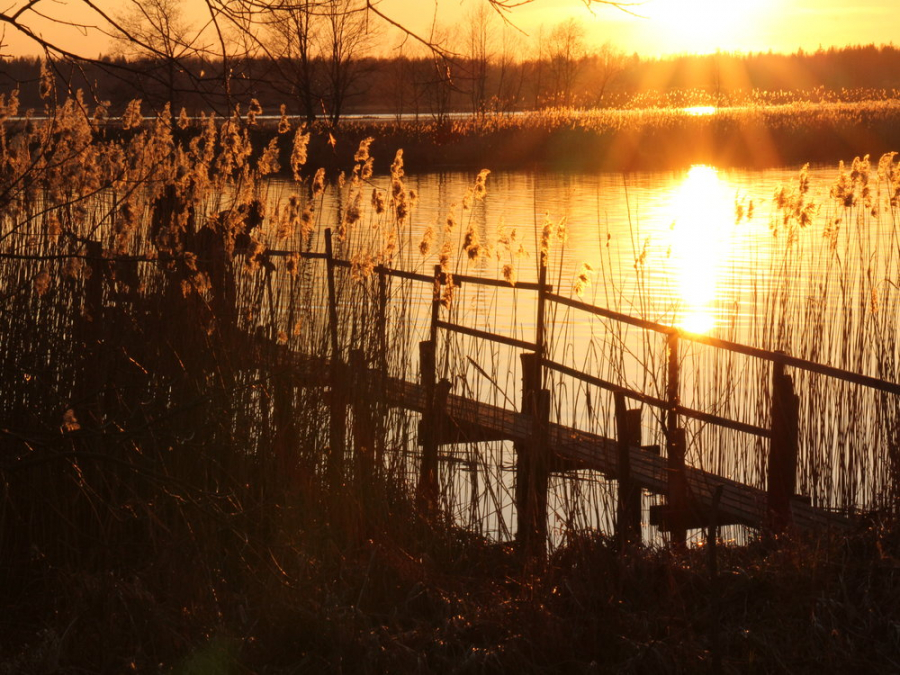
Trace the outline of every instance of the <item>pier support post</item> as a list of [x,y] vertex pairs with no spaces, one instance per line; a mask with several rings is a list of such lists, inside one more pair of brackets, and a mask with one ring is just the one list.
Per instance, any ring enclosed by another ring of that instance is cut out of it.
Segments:
[[284,487],[291,489],[297,469],[297,449],[299,444],[297,428],[294,418],[294,387],[288,370],[273,374],[273,412],[275,433],[274,446],[276,473],[276,480]]
[[774,362],[772,376],[771,437],[767,479],[767,496],[768,526],[774,534],[781,534],[790,527],[792,520],[790,501],[795,491],[798,454],[798,432],[799,398],[795,393],[791,376],[786,374],[782,363]]
[[674,433],[668,449],[667,466],[668,473],[667,480],[668,484],[667,493],[667,516],[669,527],[671,545],[677,550],[683,550],[686,546],[686,526],[688,511],[688,495],[685,471],[685,460],[686,438],[684,429],[678,428]]
[[617,433],[618,471],[617,539],[621,548],[632,542],[641,543],[641,491],[631,478],[630,447],[641,447],[641,409],[627,409],[624,395],[616,393],[614,398]]
[[549,390],[540,389],[540,361],[537,354],[525,353],[520,356],[522,365],[522,411],[532,417],[532,438],[528,444],[516,444],[517,460],[515,496],[517,508],[517,538],[523,553],[528,557],[537,557],[543,555],[547,534],[547,495],[549,479],[549,460],[547,448],[547,435],[549,422],[550,400]]
[[350,350],[350,361],[353,383],[351,402],[353,414],[353,434],[356,481],[357,485],[362,492],[366,491],[371,484],[374,471],[374,457],[375,453],[374,440],[375,436],[373,410],[374,400],[368,370],[363,351],[358,349]]
[[329,483],[333,488],[341,485],[343,478],[343,468],[346,436],[347,375],[342,358],[339,334],[335,277],[335,265],[331,230],[327,228],[324,232],[325,244],[329,321],[331,390],[330,395],[330,449],[326,468]]
[[668,486],[667,491],[667,516],[671,545],[677,549],[683,549],[686,544],[686,526],[688,501],[685,465],[686,438],[684,429],[678,427],[678,409],[680,402],[679,336],[675,330],[667,335],[667,407],[665,421],[665,432],[667,447]]
[[425,405],[419,429],[419,443],[422,448],[422,458],[417,487],[417,504],[421,512],[430,513],[436,509],[439,490],[437,474],[438,464],[437,456],[438,442],[438,431],[436,427],[436,366],[435,343],[430,340],[419,342],[420,376],[420,383],[424,391]]

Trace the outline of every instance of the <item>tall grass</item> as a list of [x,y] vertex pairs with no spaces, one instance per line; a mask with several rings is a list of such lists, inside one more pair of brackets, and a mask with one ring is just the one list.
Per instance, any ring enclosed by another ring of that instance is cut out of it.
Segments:
[[[529,168],[595,171],[653,171],[684,168],[701,162],[721,166],[764,168],[799,165],[805,162],[835,164],[839,159],[868,153],[875,157],[897,146],[898,99],[887,95],[862,101],[826,100],[789,97],[781,98],[776,94],[761,96],[727,105],[690,94],[674,100],[646,100],[620,108],[586,109],[555,108],[509,115],[497,114],[453,119],[441,124],[427,121],[353,121],[342,124],[338,131],[324,130],[312,140],[313,161],[328,162],[332,154],[328,134],[334,132],[341,143],[352,144],[367,136],[377,136],[386,147],[403,147],[412,167],[481,169],[485,152],[491,157],[491,167],[496,170]],[[697,114],[696,106],[710,106],[709,114]]]
[[[383,378],[344,371],[346,382],[357,382],[343,446],[333,447],[331,411],[339,386],[306,367],[302,354],[330,364],[361,357],[368,372],[415,380],[418,341],[427,335],[432,289],[426,284],[380,276],[377,265],[430,273],[436,263],[448,277],[477,273],[511,281],[533,278],[540,259],[548,260],[553,287],[622,309],[656,311],[612,285],[612,257],[598,269],[572,268],[565,221],[549,216],[527,233],[498,226],[492,235],[477,226],[490,189],[483,171],[446,217],[421,233],[413,224],[417,196],[407,185],[402,152],[395,156],[387,179],[377,178],[366,139],[346,162],[346,175],[328,177],[307,169],[308,131],[285,120],[262,147],[250,145],[253,115],[190,122],[167,111],[145,120],[136,101],[115,131],[77,97],[61,104],[47,120],[0,125],[0,312],[3,338],[0,342],[0,576],[9,646],[0,653],[11,669],[51,669],[63,663],[107,672],[164,667],[237,658],[235,652],[282,665],[337,670],[346,663],[417,666],[435,634],[448,638],[430,655],[437,670],[469,652],[473,669],[531,663],[521,637],[483,641],[483,651],[467,652],[471,629],[516,620],[526,597],[573,611],[580,601],[603,604],[599,596],[574,590],[567,572],[610,550],[583,530],[610,527],[612,485],[590,471],[569,471],[556,479],[553,507],[561,586],[519,581],[509,617],[492,601],[511,596],[500,588],[515,566],[507,542],[514,536],[510,446],[502,442],[448,447],[442,469],[442,516],[422,517],[410,498],[418,469],[416,416],[387,407]],[[829,287],[760,289],[759,343],[897,381],[897,237],[884,252],[867,245],[873,227],[896,227],[897,167],[891,156],[874,173],[862,159],[835,189],[835,203],[805,219],[803,180],[771,216],[785,244],[781,267],[808,264],[800,244],[816,228],[836,241],[822,261]],[[821,506],[874,509],[894,504],[898,429],[897,401],[797,375],[804,411],[800,486]],[[585,324],[560,308],[548,318],[552,358],[659,396],[665,387],[665,356],[651,336],[603,320]],[[522,372],[514,349],[441,334],[437,370],[460,394],[515,409]],[[765,367],[698,351],[685,355],[696,405],[741,417],[756,413],[769,381]],[[526,339],[534,336],[533,296],[511,283],[507,289],[445,284],[442,313],[449,320]],[[691,462],[760,485],[764,471],[762,451],[703,428],[691,428]],[[554,420],[611,436],[612,401],[606,392],[550,377]],[[323,252],[325,226],[333,232],[336,255],[351,265],[335,269],[337,329],[330,325],[327,266],[307,252]],[[484,600],[472,601],[464,588],[434,583],[439,574],[477,575]],[[546,613],[534,610],[526,636],[538,638]],[[868,262],[852,278],[843,273],[851,254]],[[645,415],[645,439],[659,440],[659,421]],[[815,311],[836,294],[838,317]],[[16,100],[3,99],[3,119],[17,116]],[[656,624],[638,633],[651,643],[663,628]],[[550,643],[541,642],[541,659],[560,656]],[[640,650],[623,647],[617,659],[637,658]],[[293,180],[268,180],[281,169]],[[621,589],[636,582],[624,571]],[[458,523],[489,536],[475,538]]]

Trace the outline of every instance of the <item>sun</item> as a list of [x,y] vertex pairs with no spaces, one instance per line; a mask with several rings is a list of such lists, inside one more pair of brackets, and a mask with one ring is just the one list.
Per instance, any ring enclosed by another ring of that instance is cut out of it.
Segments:
[[730,51],[748,51],[759,47],[744,44],[745,36],[753,33],[768,16],[771,0],[648,0],[640,6],[640,11],[653,25],[653,29],[661,43],[662,51],[678,51],[696,53],[709,53],[717,50]]

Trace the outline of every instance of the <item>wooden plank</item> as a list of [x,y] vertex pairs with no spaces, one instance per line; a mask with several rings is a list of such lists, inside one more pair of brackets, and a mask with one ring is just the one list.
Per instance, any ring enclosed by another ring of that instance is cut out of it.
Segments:
[[557,294],[547,293],[546,298],[553,302],[608,319],[658,333],[678,336],[689,341],[748,356],[820,374],[892,394],[900,395],[900,384],[860,374],[800,358],[702,334],[687,332],[675,327],[641,319],[593,305]]
[[[763,526],[767,513],[767,500],[765,490],[751,486],[688,466],[685,475],[691,497],[701,509],[711,508],[716,487],[723,486],[718,506],[719,522],[739,523],[754,527]],[[451,394],[447,400],[448,424],[459,428],[460,438],[467,432],[492,440],[528,441],[533,433],[531,417],[515,411]],[[548,431],[548,444],[552,452],[560,458],[599,472],[610,478],[618,478],[617,444],[614,440],[589,432],[550,423]],[[630,448],[631,479],[642,488],[657,494],[665,494],[667,483],[666,459],[635,445]],[[847,516],[812,506],[801,497],[793,497],[790,502],[793,525],[799,531],[829,529],[842,531],[851,527]],[[327,359],[305,357],[295,353],[284,353],[284,361],[298,380],[297,386],[327,386],[329,366]],[[388,378],[386,385],[387,404],[420,413],[425,410],[426,398],[423,386],[395,378]],[[263,360],[263,364],[271,364],[271,360]]]

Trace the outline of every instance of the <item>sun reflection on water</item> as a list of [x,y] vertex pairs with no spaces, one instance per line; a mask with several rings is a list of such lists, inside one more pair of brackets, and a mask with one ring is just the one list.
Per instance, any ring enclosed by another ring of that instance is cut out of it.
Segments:
[[715,304],[719,287],[731,249],[736,243],[734,193],[713,167],[700,165],[692,167],[667,206],[666,213],[671,224],[669,231],[669,272],[677,305],[675,323],[684,330],[697,333],[707,333],[716,326]]
[[693,116],[703,116],[712,115],[716,113],[717,109],[713,106],[692,106],[683,108],[683,111],[687,114]]

